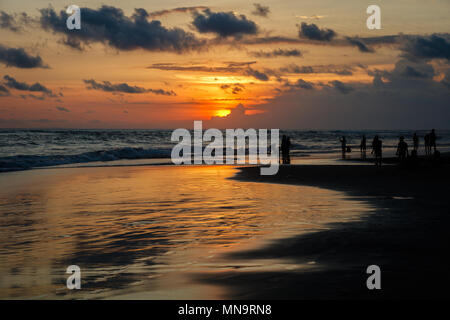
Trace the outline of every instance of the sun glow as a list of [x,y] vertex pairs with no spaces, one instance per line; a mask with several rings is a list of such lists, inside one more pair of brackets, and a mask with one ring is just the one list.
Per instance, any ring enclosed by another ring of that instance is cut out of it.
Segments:
[[216,111],[215,116],[221,117],[225,117],[231,113],[231,111],[226,109],[223,109]]

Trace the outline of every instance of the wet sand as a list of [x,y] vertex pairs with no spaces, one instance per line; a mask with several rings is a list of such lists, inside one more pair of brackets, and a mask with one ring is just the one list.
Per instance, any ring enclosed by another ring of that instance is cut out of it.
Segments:
[[[448,288],[450,283],[448,255],[450,247],[450,199],[449,195],[450,167],[446,162],[437,167],[423,162],[420,167],[415,169],[396,166],[350,165],[334,166],[297,165],[281,166],[277,176],[259,176],[259,168],[243,167],[234,178],[241,181],[251,181],[264,183],[315,186],[344,192],[358,201],[366,201],[377,208],[373,213],[367,215],[361,221],[333,223],[331,229],[296,236],[275,241],[263,248],[232,253],[229,258],[250,259],[289,259],[294,263],[305,264],[313,260],[317,267],[306,270],[275,272],[233,272],[207,276],[197,275],[196,279],[201,282],[221,284],[229,288],[233,299],[307,299],[436,298],[450,298]],[[373,263],[381,268],[381,290],[368,290],[366,286],[366,268]]]
[[[292,270],[305,270],[316,266],[309,264],[299,264],[283,259],[230,259],[227,253],[263,247],[275,239],[288,238],[299,234],[324,230],[333,222],[358,220],[362,214],[371,212],[372,208],[365,202],[348,199],[342,192],[313,187],[236,181],[232,178],[238,170],[232,166],[131,166],[127,167],[104,167],[43,169],[3,173],[0,177],[0,299],[226,299],[231,297],[228,286],[217,283],[199,283],[190,275],[225,274],[232,271],[245,273]],[[66,267],[77,264],[81,270],[81,290],[68,290],[66,286]],[[272,297],[277,297],[278,292],[271,292]]]

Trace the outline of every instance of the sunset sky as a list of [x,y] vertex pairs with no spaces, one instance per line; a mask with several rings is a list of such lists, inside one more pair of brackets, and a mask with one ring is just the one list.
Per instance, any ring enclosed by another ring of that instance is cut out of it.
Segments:
[[[186,2],[176,0],[84,1],[75,0],[71,2],[39,0],[0,0],[0,128],[169,128],[192,126],[193,120],[207,120],[208,126],[227,127],[270,127],[304,129],[352,129],[449,128],[450,118],[450,0],[396,0],[382,1],[340,0],[307,0],[247,1],[221,0]],[[81,30],[67,30],[65,10],[70,3],[81,7]],[[366,26],[366,9],[371,3],[381,7],[381,30],[369,30]]]

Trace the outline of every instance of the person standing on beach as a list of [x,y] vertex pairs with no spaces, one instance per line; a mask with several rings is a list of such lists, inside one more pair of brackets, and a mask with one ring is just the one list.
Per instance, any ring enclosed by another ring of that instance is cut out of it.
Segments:
[[291,143],[289,135],[286,140],[286,164],[290,164],[290,151]]
[[364,159],[366,158],[366,137],[367,136],[363,135],[360,146],[361,158]]
[[401,136],[399,141],[397,150],[396,154],[398,155],[399,159],[400,163],[401,162],[405,161],[408,155],[408,146],[406,142],[405,143],[404,138],[405,137]]
[[378,135],[376,135],[373,140],[372,143],[372,154],[376,155],[375,156],[375,165],[377,166],[381,166],[382,164],[382,140],[379,139]]
[[431,151],[430,153],[430,135],[428,134],[426,134],[424,138],[425,149],[425,153],[427,156],[430,155]]
[[346,140],[345,136],[342,136],[342,138],[340,138],[341,145],[342,151],[342,158],[345,159],[346,149]]
[[291,146],[290,138],[285,135],[283,135],[282,138],[281,146],[282,160],[282,164],[290,164],[290,154],[289,156],[290,150],[290,144]]
[[437,137],[436,136],[435,129],[432,129],[430,134],[429,135],[429,140],[430,146],[429,144],[430,153],[431,155],[431,147],[433,147],[435,153],[436,151],[436,141]]
[[419,139],[416,132],[415,132],[413,136],[413,150],[416,151],[417,154],[419,143]]
[[286,160],[285,154],[286,156],[286,135],[284,135],[283,134],[280,148],[281,150],[282,160],[282,164],[285,164],[285,158]]

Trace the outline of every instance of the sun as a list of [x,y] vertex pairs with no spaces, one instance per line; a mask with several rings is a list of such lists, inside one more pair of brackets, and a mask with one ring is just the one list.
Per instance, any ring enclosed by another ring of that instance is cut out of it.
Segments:
[[221,117],[225,117],[231,113],[231,111],[227,109],[223,109],[216,111],[215,116]]

